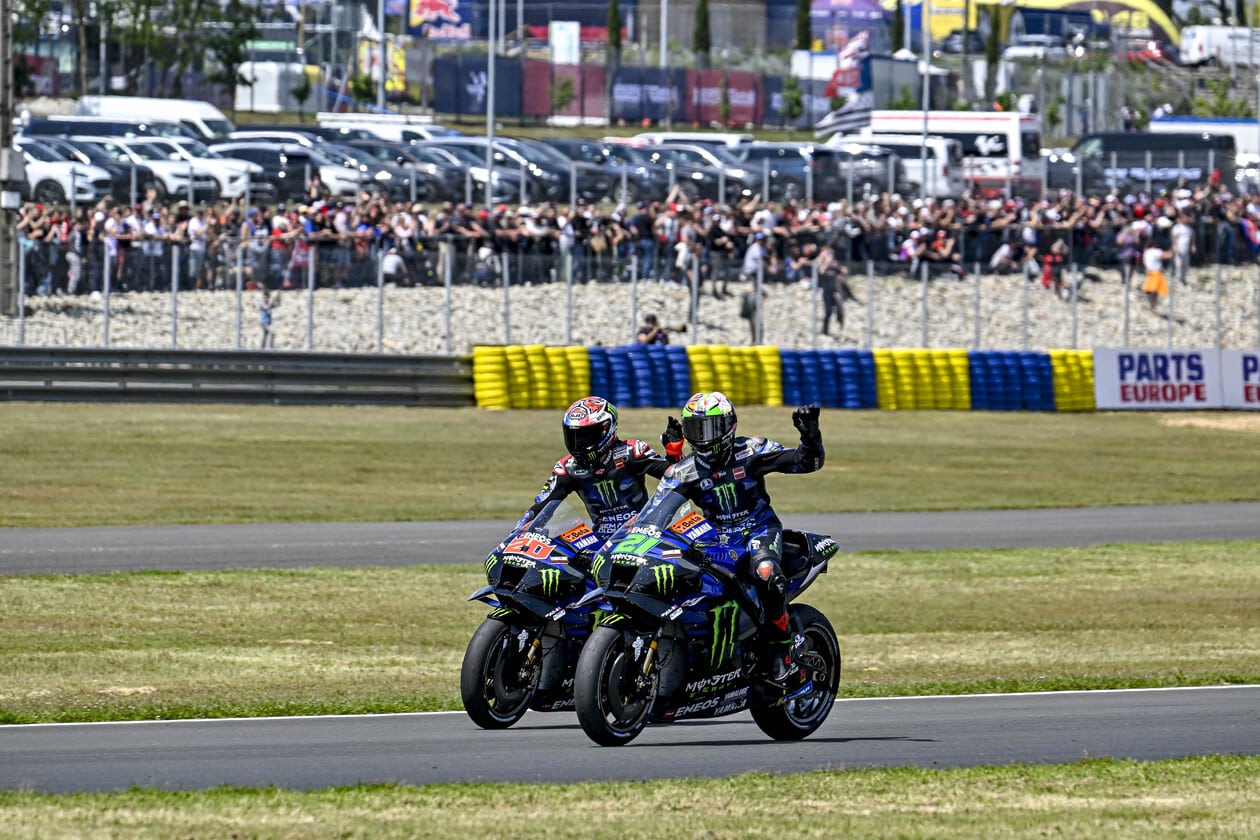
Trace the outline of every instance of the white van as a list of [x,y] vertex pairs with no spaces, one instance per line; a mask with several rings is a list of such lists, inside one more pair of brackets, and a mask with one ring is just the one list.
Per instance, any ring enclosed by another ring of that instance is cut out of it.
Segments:
[[929,136],[926,143],[927,155],[927,173],[924,177],[922,148],[926,147],[920,135],[877,134],[864,130],[856,134],[843,136],[834,135],[826,141],[828,146],[837,146],[855,142],[877,146],[892,151],[902,162],[906,180],[915,185],[917,194],[941,198],[956,198],[962,195],[966,187],[963,175],[963,159],[962,146],[958,141],[937,136]]
[[1178,63],[1184,66],[1198,66],[1211,63],[1231,66],[1235,65],[1248,66],[1260,65],[1260,29],[1255,28],[1212,25],[1195,25],[1182,28]]
[[87,95],[80,98],[76,105],[75,115],[127,119],[156,120],[181,123],[192,130],[202,139],[211,141],[226,137],[235,127],[219,108],[207,102],[196,100],[186,100],[149,97]]
[[445,137],[460,136],[460,132],[434,123],[431,117],[415,115],[381,114],[343,114],[332,112],[319,112],[317,116],[317,121],[321,127],[339,128],[348,127],[366,130],[382,140],[406,143],[441,139]]
[[756,141],[752,134],[740,133],[707,132],[663,131],[661,132],[645,132],[634,135],[631,139],[639,143],[647,144],[685,143],[709,146],[714,145],[735,146]]
[[926,123],[922,111],[876,110],[872,112],[870,130],[872,134],[924,135],[937,136],[958,141],[962,147],[965,185],[983,197],[990,198],[1008,194],[1040,198],[1046,185],[1046,164],[1041,155],[1040,119],[1037,115],[1009,112],[928,111]]

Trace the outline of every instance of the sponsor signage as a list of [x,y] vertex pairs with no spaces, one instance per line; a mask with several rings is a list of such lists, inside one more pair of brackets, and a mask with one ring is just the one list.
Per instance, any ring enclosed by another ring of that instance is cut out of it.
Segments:
[[1189,410],[1230,408],[1260,410],[1260,351],[1201,349],[1172,349],[1164,350],[1101,348],[1094,351],[1096,407],[1100,410],[1128,409],[1167,410]]
[[1241,409],[1260,410],[1260,350],[1226,350],[1221,352],[1221,367],[1223,398],[1223,407]]
[[1156,350],[1103,348],[1095,351],[1095,373],[1096,405],[1098,409],[1144,409],[1157,410],[1217,408],[1221,406],[1219,355],[1215,350]]

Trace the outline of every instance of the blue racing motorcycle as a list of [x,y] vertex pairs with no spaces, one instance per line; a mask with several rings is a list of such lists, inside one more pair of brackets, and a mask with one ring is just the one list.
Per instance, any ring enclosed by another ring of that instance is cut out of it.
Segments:
[[[805,642],[797,658],[803,682],[787,691],[763,678],[766,656],[757,636],[761,608],[755,590],[732,571],[746,561],[746,548],[716,541],[716,530],[681,494],[674,494],[621,529],[593,558],[590,571],[597,587],[574,604],[574,608],[601,607],[598,622],[579,655],[574,686],[575,705],[580,725],[591,739],[604,746],[624,745],[634,739],[648,723],[727,715],[747,709],[763,732],[777,740],[803,739],[818,728],[829,714],[838,691],[842,662],[837,636],[827,618],[811,605],[789,603],[791,630]],[[824,571],[839,547],[831,537],[785,529],[782,562],[791,602]],[[689,546],[704,546],[703,554]]]
[[547,504],[531,521],[516,529],[485,557],[487,584],[469,596],[494,608],[471,638],[462,663],[460,685],[465,710],[475,723],[490,730],[512,727],[528,710],[555,711],[573,708],[573,681],[578,655],[592,628],[592,608],[575,604],[594,589],[584,564],[601,542],[590,526],[589,517],[566,499]]

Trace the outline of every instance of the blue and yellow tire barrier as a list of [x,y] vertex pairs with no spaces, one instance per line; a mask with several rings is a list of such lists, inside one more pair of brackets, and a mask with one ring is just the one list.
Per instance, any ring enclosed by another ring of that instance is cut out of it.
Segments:
[[578,398],[592,394],[607,397],[620,407],[680,408],[695,391],[721,390],[737,405],[793,405],[817,403],[828,408],[914,410],[1094,411],[1093,351],[1055,350],[1049,352],[892,349],[781,350],[770,346],[736,347],[717,345],[634,345],[622,347],[475,346],[472,363],[476,404],[486,409],[563,408]]

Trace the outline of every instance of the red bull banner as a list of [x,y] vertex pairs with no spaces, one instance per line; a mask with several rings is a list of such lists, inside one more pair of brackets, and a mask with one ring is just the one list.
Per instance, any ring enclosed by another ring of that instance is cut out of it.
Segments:
[[408,0],[407,28],[410,34],[431,40],[454,41],[472,39],[473,8],[470,3],[459,0]]
[[[1217,350],[1176,349],[1162,350],[1103,348],[1094,350],[1096,407],[1100,410],[1128,409],[1147,410],[1189,410],[1218,409],[1225,406],[1222,352]],[[1245,386],[1245,380],[1238,379],[1240,386]],[[1256,375],[1260,384],[1260,370]],[[1260,402],[1251,407],[1260,408]]]

